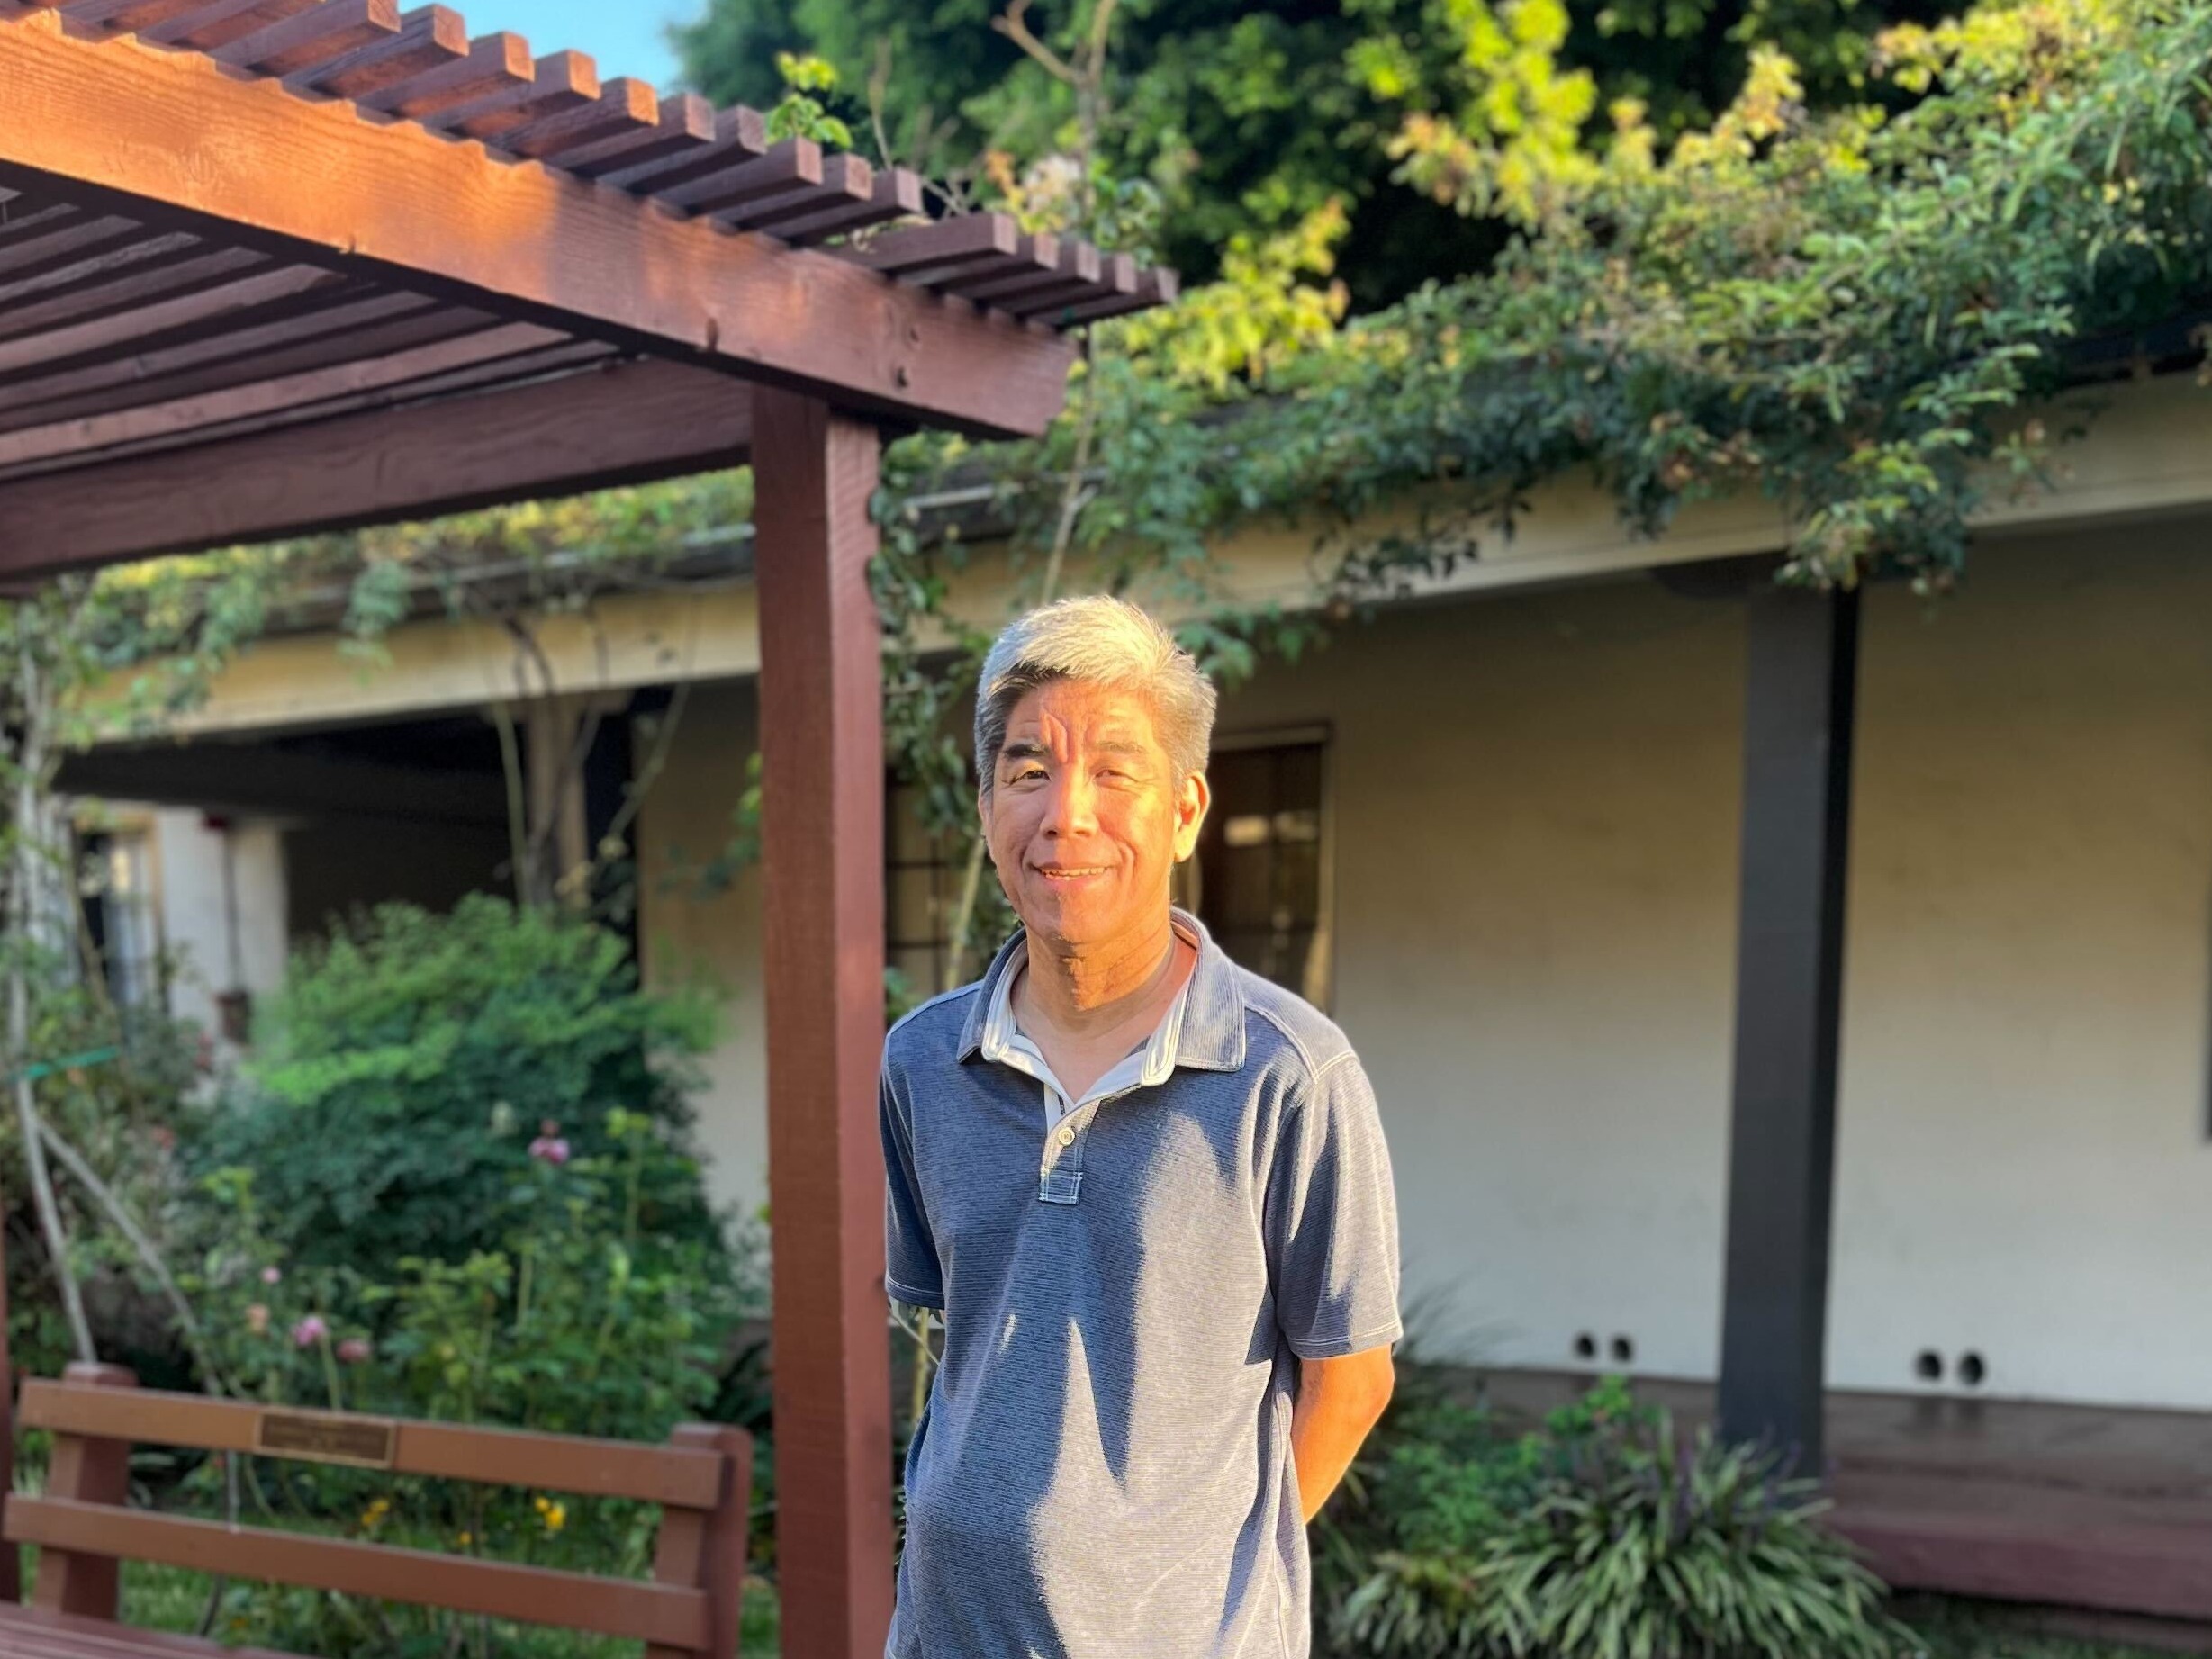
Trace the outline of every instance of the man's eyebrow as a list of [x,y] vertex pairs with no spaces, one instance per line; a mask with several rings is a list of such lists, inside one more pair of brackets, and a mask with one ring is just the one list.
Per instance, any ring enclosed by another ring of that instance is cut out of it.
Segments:
[[1001,749],[999,757],[1001,761],[1040,758],[1049,753],[1047,748],[1040,740],[1024,738],[1008,740]]
[[1151,753],[1147,745],[1135,740],[1124,739],[1102,741],[1095,745],[1098,753],[1118,756],[1143,758]]

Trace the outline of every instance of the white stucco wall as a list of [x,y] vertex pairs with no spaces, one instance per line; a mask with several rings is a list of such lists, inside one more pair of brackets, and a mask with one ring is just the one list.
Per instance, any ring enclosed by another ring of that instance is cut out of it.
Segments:
[[239,978],[257,1002],[274,992],[283,978],[288,951],[283,827],[270,820],[232,819],[226,830],[216,829],[199,810],[119,805],[109,809],[118,821],[142,824],[149,833],[162,946],[176,957],[178,972],[170,988],[170,1011],[213,1035],[221,1030],[215,997],[231,985],[232,970],[223,864],[225,835],[229,837],[235,892]]
[[1837,1375],[1847,1381],[1897,1381],[1918,1349],[1983,1354],[1995,1393],[2212,1406],[2212,1159],[2207,946],[2212,926],[2212,569],[2202,524],[2121,527],[2060,542],[2022,542],[1981,561],[1967,597],[1927,618],[1902,595],[1882,595],[1865,645],[1861,775],[1842,1095],[1837,1281],[1830,1330]]
[[[693,686],[668,737],[664,762],[645,798],[636,824],[641,883],[639,939],[647,982],[661,987],[703,986],[722,1001],[721,1041],[704,1062],[707,1087],[700,1098],[699,1137],[717,1200],[753,1215],[767,1199],[764,1035],[762,1023],[760,877],[756,868],[741,872],[733,885],[710,895],[702,892],[698,870],[727,847],[745,780],[745,762],[758,745],[752,686],[722,682]],[[657,746],[653,735],[641,731],[632,747],[643,766]]]
[[[1984,547],[1964,595],[1931,612],[1898,589],[1871,595],[1865,628],[1842,1098],[1830,1375],[1843,1387],[1914,1389],[1917,1355],[1979,1353],[1993,1393],[2212,1408],[2212,1338],[2201,1265],[2212,1257],[2207,1054],[2212,1043],[2212,572],[2196,527],[2170,524]],[[1572,1365],[1576,1336],[1632,1340],[1639,1371],[1710,1376],[1717,1360],[1736,896],[1742,631],[1735,605],[1677,599],[1643,581],[1453,603],[1386,616],[1296,669],[1271,671],[1225,702],[1224,732],[1326,722],[1334,733],[1338,1015],[1367,1058],[1393,1138],[1416,1330],[1429,1347],[1503,1364]],[[724,1191],[752,1203],[764,1186],[755,898],[748,887],[708,905],[647,897],[655,971],[710,960],[736,994],[706,1124]],[[746,695],[701,690],[643,826],[647,852],[674,835],[695,855],[719,844],[751,732]]]

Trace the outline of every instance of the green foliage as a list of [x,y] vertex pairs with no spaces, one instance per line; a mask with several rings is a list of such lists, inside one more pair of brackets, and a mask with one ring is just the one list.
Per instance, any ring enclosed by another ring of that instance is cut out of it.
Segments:
[[[1939,89],[1905,113],[1807,114],[1789,64],[1765,58],[1736,105],[1661,161],[1630,132],[1593,173],[1553,179],[1544,221],[1485,275],[1425,290],[1269,369],[1266,398],[1238,383],[1200,392],[1148,367],[1099,366],[1097,468],[1077,541],[1103,552],[1103,586],[1143,568],[1155,587],[1188,599],[1217,589],[1208,551],[1237,527],[1278,517],[1320,525],[1316,585],[1351,608],[1474,554],[1540,482],[1579,471],[1612,491],[1632,532],[1662,530],[1684,500],[1752,491],[1774,500],[1789,529],[1792,577],[1837,584],[1886,569],[1942,591],[1962,569],[1971,514],[1992,494],[2037,484],[2054,434],[2022,407],[2063,388],[2072,343],[2091,337],[2118,345],[2180,311],[2212,281],[2212,231],[2193,204],[2212,149],[2198,81],[2212,56],[2212,7],[2125,1],[2077,7],[1995,6],[1955,27],[1894,37],[1895,65]],[[989,478],[1022,542],[1035,545],[1070,441],[1064,430],[1039,443],[980,451],[941,444],[898,475],[914,491]],[[1363,534],[1359,516],[1416,490],[1435,511],[1416,535]],[[889,593],[928,593],[930,577],[899,564]]]
[[[322,1407],[642,1441],[664,1440],[675,1424],[708,1414],[737,1318],[759,1312],[757,1291],[708,1240],[655,1234],[649,1196],[694,1179],[695,1168],[642,1114],[609,1112],[600,1155],[523,1158],[484,1225],[496,1244],[454,1262],[410,1256],[381,1284],[346,1265],[318,1265],[287,1257],[273,1240],[250,1173],[219,1169],[204,1183],[214,1236],[189,1285],[230,1386],[253,1397]],[[637,1577],[648,1570],[657,1514],[652,1506],[541,1492],[490,1490],[372,1472],[260,1462],[250,1465],[250,1497],[265,1523],[582,1571]],[[257,1644],[325,1655],[444,1654],[464,1622],[435,1611],[341,1606],[321,1596],[240,1586],[225,1609],[229,1634]],[[220,1470],[209,1463],[185,1481],[182,1500],[208,1510],[221,1504]]]
[[[711,1036],[704,1004],[643,992],[619,938],[563,915],[477,895],[444,917],[401,905],[381,908],[293,960],[283,989],[263,1014],[247,1097],[212,1115],[195,1155],[200,1168],[249,1168],[271,1240],[288,1259],[390,1280],[411,1256],[457,1264],[494,1245],[509,1192],[531,1166],[528,1147],[536,1137],[565,1137],[581,1156],[605,1152],[609,1111],[621,1107],[681,1133],[692,1059]],[[639,1199],[652,1236],[710,1239],[716,1231],[688,1160],[661,1165]]]
[[1771,1458],[1702,1437],[1682,1447],[1666,1414],[1637,1406],[1621,1384],[1611,1384],[1522,1438],[1496,1437],[1479,1412],[1432,1403],[1391,1435],[1380,1467],[1362,1490],[1367,1553],[1350,1551],[1362,1575],[1326,1612],[1339,1652],[1410,1659],[1504,1659],[1531,1654],[1559,1659],[1875,1659],[1901,1652],[1904,1635],[1880,1613],[1880,1588],[1841,1540],[1821,1528],[1817,1488],[1781,1478]]
[[[33,980],[27,1050],[34,1068],[33,1095],[40,1117],[77,1150],[109,1188],[158,1234],[170,1226],[181,1196],[174,1150],[192,1119],[191,1097],[202,1077],[203,1046],[198,1032],[182,1023],[150,1014],[127,1019],[92,979],[40,954],[35,942],[17,941],[14,946],[47,971]],[[56,1195],[70,1245],[68,1268],[87,1289],[87,1310],[103,1354],[143,1370],[152,1381],[176,1373],[165,1312],[156,1308],[141,1266],[78,1182],[56,1168]],[[54,1375],[75,1356],[58,1298],[52,1260],[30,1202],[20,1121],[10,1099],[0,1112],[0,1190],[17,1196],[5,1217],[7,1338],[14,1364],[34,1374]]]
[[[1426,278],[1450,279],[1482,268],[1502,245],[1496,231],[1395,187],[1390,138],[1489,100],[1496,59],[1466,53],[1468,38],[1537,28],[1558,44],[1497,85],[1566,95],[1565,104],[1539,100],[1568,145],[1586,135],[1582,117],[1625,99],[1642,104],[1663,140],[1705,124],[1736,95],[1757,46],[1775,46],[1802,67],[1809,97],[1824,108],[1863,96],[1878,33],[1891,22],[1931,21],[1956,8],[1942,0],[1608,0],[1492,8],[1467,0],[1340,0],[1259,8],[1225,0],[1124,0],[1116,9],[1105,167],[1115,178],[1144,182],[1162,205],[1155,247],[1170,264],[1211,279],[1234,239],[1278,235],[1336,200],[1353,215],[1343,276],[1360,310],[1396,301]],[[1008,9],[1002,0],[713,0],[699,22],[674,32],[689,82],[715,96],[769,105],[783,94],[772,67],[779,51],[813,51],[837,66],[848,88],[873,86],[898,158],[980,181],[993,151],[1007,155],[1011,176],[1068,149],[1073,96],[991,24]],[[1087,32],[1097,0],[1040,6],[1028,25],[1064,54]]]
[[835,93],[839,84],[838,71],[826,60],[816,55],[779,52],[775,62],[784,83],[784,95],[768,115],[768,137],[776,142],[797,137],[849,149],[853,142],[851,130],[845,122],[829,113],[821,95]]

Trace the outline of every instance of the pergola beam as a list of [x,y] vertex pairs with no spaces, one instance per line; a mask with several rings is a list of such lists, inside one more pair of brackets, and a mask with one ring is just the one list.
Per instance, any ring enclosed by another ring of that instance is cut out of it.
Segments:
[[751,437],[749,391],[721,376],[664,363],[632,363],[510,388],[366,412],[0,484],[0,521],[8,527],[1,573],[44,574],[114,562],[464,510],[551,494],[566,494],[736,465],[747,457]]
[[46,13],[11,19],[0,11],[7,72],[0,77],[0,184],[166,229],[175,228],[515,319],[534,321],[804,392],[840,408],[1002,437],[1038,433],[1060,409],[1074,346],[1055,335],[888,280],[853,263],[730,231],[538,165],[495,161],[482,147],[299,95],[276,80],[255,80],[197,53],[159,50],[131,39],[85,39]]

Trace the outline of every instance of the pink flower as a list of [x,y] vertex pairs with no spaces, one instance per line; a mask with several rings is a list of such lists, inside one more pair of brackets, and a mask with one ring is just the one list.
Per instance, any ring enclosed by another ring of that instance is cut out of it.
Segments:
[[257,1303],[248,1306],[246,1311],[247,1323],[254,1335],[264,1335],[267,1332],[270,1318],[270,1312],[266,1305]]
[[337,1357],[343,1364],[353,1365],[365,1362],[372,1356],[371,1343],[366,1339],[357,1337],[347,1339],[339,1343],[336,1351]]
[[280,1268],[273,1265],[263,1267],[260,1277],[263,1283],[273,1286],[282,1281],[283,1275]]
[[530,1157],[555,1165],[563,1165],[569,1161],[571,1151],[569,1143],[565,1139],[553,1136],[541,1136],[529,1143],[528,1153]]
[[292,1339],[296,1346],[303,1348],[314,1346],[327,1337],[329,1327],[321,1315],[310,1314],[293,1327]]

